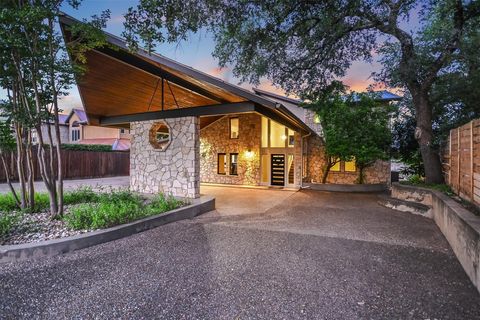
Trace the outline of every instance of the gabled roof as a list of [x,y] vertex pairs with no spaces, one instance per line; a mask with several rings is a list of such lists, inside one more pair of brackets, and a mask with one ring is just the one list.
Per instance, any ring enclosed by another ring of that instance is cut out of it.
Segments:
[[[65,119],[63,123],[68,124],[71,118],[75,113],[79,119],[79,123],[84,124],[88,123],[88,119],[86,114],[84,110],[80,109],[72,109],[71,111]],[[60,114],[59,116],[59,121],[60,119]],[[66,115],[61,115],[64,116]]]
[[[109,45],[86,52],[87,64],[87,73],[77,82],[87,120],[96,125],[122,126],[128,122],[159,118],[189,116],[187,115],[209,116],[239,112],[259,112],[287,126],[304,132],[310,130],[300,119],[273,100],[227,82],[155,53],[151,54],[142,49],[131,53],[124,40],[111,34],[104,32]],[[63,14],[60,18],[61,30],[67,43],[72,40],[68,26],[82,22]]]

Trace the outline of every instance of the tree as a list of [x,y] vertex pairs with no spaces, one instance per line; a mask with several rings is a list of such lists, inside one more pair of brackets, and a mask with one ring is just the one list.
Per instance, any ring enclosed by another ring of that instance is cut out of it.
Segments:
[[6,156],[13,153],[16,149],[15,140],[12,134],[12,130],[10,124],[6,121],[0,121],[0,157],[5,174],[6,180],[13,197],[18,207],[20,207],[21,203],[16,191],[12,184],[11,179],[11,174],[8,164],[7,166],[7,161]]
[[[434,136],[433,145],[439,149],[445,146],[451,129],[462,125],[472,120],[480,117],[480,92],[477,87],[480,80],[480,56],[477,51],[480,46],[480,29],[466,29],[461,42],[461,49],[453,55],[448,67],[438,77],[437,81],[433,84],[431,92],[431,103],[433,107],[433,128]],[[423,164],[418,145],[414,138],[415,126],[415,109],[410,95],[406,93],[403,99],[393,126],[394,141],[393,148],[393,156],[407,164],[406,173],[424,176]],[[392,61],[392,66],[397,62]]]
[[[126,14],[124,35],[134,48],[141,40],[150,51],[155,43],[166,41],[173,42],[184,39],[192,32],[205,28],[213,33],[216,44],[214,56],[218,58],[220,66],[234,65],[233,73],[244,81],[256,83],[264,76],[287,91],[303,96],[323,89],[332,79],[343,77],[353,61],[360,60],[372,61],[374,51],[380,47],[387,49],[398,57],[396,69],[384,64],[384,79],[396,79],[410,92],[415,109],[416,125],[415,136],[421,152],[428,183],[438,183],[443,181],[439,156],[433,145],[431,90],[439,75],[448,64],[453,54],[460,50],[462,37],[465,29],[479,27],[480,2],[455,0],[423,1],[405,0],[319,1],[263,0],[224,1],[218,0],[186,0],[181,2],[166,0],[142,0],[136,8],[130,8]],[[417,34],[402,26],[414,11],[419,13],[422,24]],[[430,42],[424,40],[427,35],[432,37]]]
[[[14,125],[17,138],[17,147],[18,159],[23,159],[23,146],[26,146],[28,172],[33,172],[31,133],[35,130],[38,140],[36,148],[40,172],[49,196],[51,214],[53,218],[63,214],[63,177],[60,147],[59,108],[58,101],[61,96],[65,95],[83,69],[80,65],[70,62],[65,45],[57,27],[57,21],[62,3],[67,2],[74,7],[78,6],[80,1],[46,0],[18,1],[11,0],[0,3],[0,64],[3,68],[0,77],[2,87],[8,92],[9,102],[12,106],[10,112],[5,113]],[[94,21],[72,29],[71,33],[83,33],[78,37],[84,41],[75,44],[71,51],[75,53],[73,61],[85,62],[83,54],[86,50],[105,42],[103,34],[98,31],[98,27],[104,26],[109,15],[108,11],[98,17],[94,16]],[[33,207],[33,180],[29,179],[30,207]],[[24,168],[20,160],[17,166],[20,174]],[[41,129],[45,126],[46,130]]]
[[364,170],[377,160],[388,159],[388,153],[391,140],[390,130],[388,124],[391,108],[377,101],[373,93],[368,94],[346,93],[346,88],[342,83],[334,81],[317,95],[310,97],[312,101],[303,105],[319,114],[325,146],[325,164],[323,172],[322,183],[326,182],[330,169],[339,161],[350,161],[354,160],[359,172],[357,183],[364,184]]

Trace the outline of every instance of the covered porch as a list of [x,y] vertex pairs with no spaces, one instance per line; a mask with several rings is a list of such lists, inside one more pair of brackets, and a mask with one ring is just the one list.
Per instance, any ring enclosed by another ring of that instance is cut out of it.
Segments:
[[[77,83],[89,123],[106,127],[129,128],[132,136],[131,149],[130,188],[135,191],[150,193],[162,192],[184,197],[195,198],[200,196],[200,181],[234,184],[300,186],[301,180],[301,136],[308,133],[309,129],[300,119],[279,103],[159,55],[151,54],[142,50],[132,54],[122,39],[106,33],[109,46],[87,52],[87,71]],[[212,136],[211,129],[225,121],[231,124],[231,119],[238,119],[238,137],[226,136],[228,148],[206,152],[207,136]],[[64,15],[61,19],[61,26],[66,42],[72,41],[68,27],[79,21]],[[283,131],[276,139],[280,139],[283,146],[269,140],[266,146],[262,144],[262,130],[267,130],[266,135],[272,130]],[[273,173],[274,160],[283,167],[283,179],[276,179]],[[211,174],[217,175],[226,179],[210,179]],[[295,160],[297,165],[294,170],[288,170]]]

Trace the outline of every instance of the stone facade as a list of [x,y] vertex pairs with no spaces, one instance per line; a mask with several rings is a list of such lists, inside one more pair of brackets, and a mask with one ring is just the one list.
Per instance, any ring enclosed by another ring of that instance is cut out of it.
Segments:
[[[181,118],[136,122],[131,123],[131,131],[132,141],[130,153],[130,190],[145,193],[157,193],[161,192],[187,198],[197,198],[200,194],[200,164],[199,141],[199,117],[183,117]],[[164,121],[170,129],[171,142],[164,152],[156,149],[149,143],[149,133],[154,124]]]
[[[258,185],[260,181],[260,154],[261,132],[261,116],[253,113],[248,113],[223,117],[210,125],[202,129],[200,133],[200,155],[201,159],[200,174],[200,182],[215,183],[253,185]],[[225,175],[217,173],[217,169],[218,153],[225,153],[227,157],[227,165],[231,153],[238,153],[237,175],[230,175],[228,171]],[[230,118],[239,118],[239,136],[235,139],[230,139],[230,131],[229,124]]]
[[[306,139],[306,146],[304,150],[304,156],[306,156],[306,174],[304,177],[304,182],[315,183],[322,183],[323,167],[325,163],[324,152],[324,146],[322,138],[316,135],[312,135]],[[390,179],[390,161],[376,161],[375,164],[365,169],[365,183],[371,184],[384,183],[389,183]],[[344,165],[343,161],[340,165],[340,171],[338,172],[330,171],[327,179],[327,183],[344,184],[355,184],[358,177],[358,172],[344,172]]]

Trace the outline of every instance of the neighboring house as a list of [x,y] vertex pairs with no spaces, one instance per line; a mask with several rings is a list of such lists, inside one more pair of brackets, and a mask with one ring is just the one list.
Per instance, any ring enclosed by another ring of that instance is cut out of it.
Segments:
[[[77,85],[84,104],[85,113],[72,115],[69,124],[73,128],[82,127],[86,121],[96,126],[124,128],[130,126],[131,140],[130,163],[130,186],[133,191],[149,193],[165,192],[178,196],[195,198],[200,196],[200,182],[242,185],[258,185],[299,188],[306,183],[320,183],[325,155],[320,125],[313,112],[299,107],[300,101],[257,89],[253,92],[244,89],[157,54],[151,54],[142,50],[132,53],[121,38],[105,33],[108,46],[87,52],[87,71]],[[332,169],[328,177],[328,182],[353,184],[358,175],[354,162],[342,162]],[[390,163],[378,160],[374,165],[366,170],[366,183],[390,183]],[[61,27],[67,42],[71,40],[67,27],[79,21],[67,16],[61,16]],[[400,97],[385,91],[380,93],[379,99],[387,103]],[[84,132],[74,136],[81,141],[86,138]]]
[[70,113],[64,118],[64,124],[68,126],[68,141],[62,143],[80,144],[111,145],[113,150],[130,150],[130,134],[128,129],[118,128],[113,128],[89,125],[84,110],[78,109],[72,109]]
[[[59,118],[60,140],[62,144],[75,144],[98,145],[108,145],[112,146],[112,150],[124,151],[130,149],[130,130],[122,128],[112,128],[89,125],[85,112],[80,109],[72,109],[69,114],[60,114]],[[44,124],[42,127],[42,136],[48,145],[48,130],[50,130],[54,144],[56,140],[55,128],[53,124]],[[38,143],[38,136],[35,129],[32,132],[32,141],[34,144]]]

